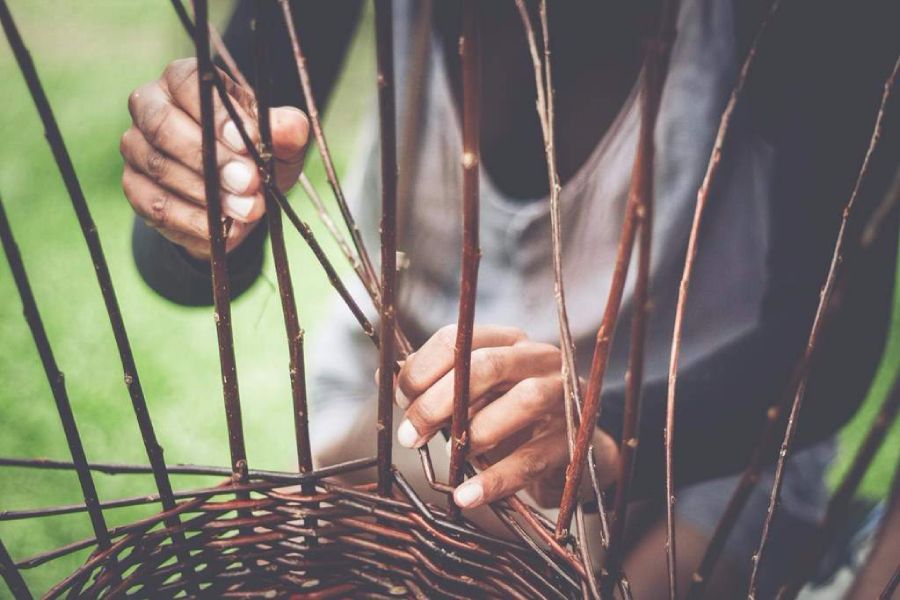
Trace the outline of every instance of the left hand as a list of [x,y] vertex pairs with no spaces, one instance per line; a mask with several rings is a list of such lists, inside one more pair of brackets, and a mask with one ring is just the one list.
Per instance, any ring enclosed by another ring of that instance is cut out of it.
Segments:
[[[475,326],[470,376],[470,456],[487,455],[493,465],[460,485],[454,492],[454,500],[462,508],[474,508],[526,489],[542,507],[557,504],[561,495],[568,458],[560,349],[552,345],[530,341],[522,330],[498,326]],[[452,413],[456,326],[447,326],[437,332],[407,359],[398,376],[397,400],[401,407],[409,407],[397,433],[400,444],[411,449],[422,446],[449,421]],[[615,477],[618,449],[613,439],[600,429],[595,429],[594,446],[603,485],[610,484]]]

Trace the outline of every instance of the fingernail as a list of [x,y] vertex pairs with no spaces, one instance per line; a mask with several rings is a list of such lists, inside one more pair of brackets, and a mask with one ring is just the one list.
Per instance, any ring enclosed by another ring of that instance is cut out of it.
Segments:
[[401,445],[407,448],[414,448],[419,438],[419,434],[411,422],[407,419],[405,419],[398,428],[397,433],[397,439]]
[[409,407],[410,401],[402,391],[398,385],[395,391],[395,401],[400,408],[405,409]]
[[231,148],[233,150],[237,152],[246,152],[246,148],[238,129],[234,122],[228,121],[223,128],[223,136],[224,140]]
[[237,194],[241,194],[246,192],[252,178],[252,174],[247,165],[237,161],[233,161],[225,165],[222,171],[222,176],[225,186]]
[[239,219],[246,219],[249,214],[252,211],[255,199],[253,196],[242,196],[227,194],[224,199],[226,211],[232,216]]
[[458,506],[465,508],[473,506],[479,503],[483,497],[483,488],[479,481],[470,481],[463,484],[456,489],[454,493],[454,500]]

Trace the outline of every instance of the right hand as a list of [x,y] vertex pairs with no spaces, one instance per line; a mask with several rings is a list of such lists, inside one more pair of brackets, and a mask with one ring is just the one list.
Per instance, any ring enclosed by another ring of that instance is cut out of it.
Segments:
[[[136,213],[169,240],[183,247],[193,257],[206,260],[210,254],[202,163],[199,94],[196,59],[176,60],[168,65],[158,80],[137,88],[130,96],[128,104],[133,123],[120,140],[120,151],[125,160],[122,182],[124,192]],[[224,214],[234,219],[225,245],[229,251],[238,246],[261,219],[265,211],[260,175],[218,96],[214,93],[217,154],[221,185],[220,194]],[[302,169],[309,128],[306,116],[296,107],[271,108],[271,123],[276,182],[281,191],[289,189],[298,178]],[[255,145],[259,142],[255,101],[252,91],[243,88],[219,70],[234,105]]]

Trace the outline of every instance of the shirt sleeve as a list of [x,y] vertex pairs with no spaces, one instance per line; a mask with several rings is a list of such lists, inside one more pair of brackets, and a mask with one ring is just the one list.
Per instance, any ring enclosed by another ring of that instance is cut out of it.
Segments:
[[[211,270],[208,262],[192,258],[179,246],[169,241],[154,229],[145,224],[141,218],[135,217],[132,235],[132,252],[138,272],[150,288],[166,299],[187,306],[203,306],[213,304]],[[248,289],[261,273],[263,262],[263,248],[267,233],[266,224],[260,223],[248,236],[240,246],[227,255],[227,259],[231,297],[236,298]]]

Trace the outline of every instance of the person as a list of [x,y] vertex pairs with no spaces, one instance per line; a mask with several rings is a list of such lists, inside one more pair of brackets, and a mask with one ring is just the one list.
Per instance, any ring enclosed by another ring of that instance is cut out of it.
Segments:
[[[889,2],[869,2],[852,8],[801,1],[784,5],[761,47],[731,132],[701,235],[681,354],[675,469],[678,487],[679,585],[684,587],[759,436],[767,408],[781,397],[806,340],[841,214],[866,147],[884,79],[897,52]],[[534,76],[521,23],[511,1],[478,3],[482,44],[481,103],[481,260],[472,361],[471,449],[498,462],[456,488],[454,499],[466,511],[526,488],[544,504],[557,502],[567,457],[550,242],[547,174],[535,101]],[[585,376],[611,275],[637,138],[641,38],[650,31],[660,3],[553,3],[549,6],[567,298],[580,376]],[[663,435],[667,368],[675,301],[695,199],[722,112],[763,11],[739,1],[682,0],[656,132],[655,218],[644,392],[634,494],[652,504],[663,499]],[[409,448],[427,443],[450,416],[454,328],[458,306],[461,178],[459,22],[458,2],[434,2],[417,123],[408,199],[403,199],[402,247],[410,263],[401,275],[400,323],[416,348],[397,376],[398,442]],[[136,213],[132,245],[137,268],[151,288],[175,302],[193,306],[211,303],[195,61],[171,62],[160,78],[137,89],[128,100],[133,123],[122,138],[124,192]],[[823,476],[832,455],[832,435],[862,400],[879,358],[887,330],[896,244],[896,226],[866,254],[866,268],[851,270],[818,356],[764,571],[775,581],[826,502]],[[372,437],[377,354],[342,305],[333,311],[313,355],[342,359],[313,362],[310,395],[316,418],[313,446],[321,463],[359,456]],[[215,115],[224,210],[233,220],[227,242],[232,294],[237,297],[258,278],[266,233],[259,175],[223,110]],[[301,173],[310,130],[281,13],[270,39],[275,85],[272,118],[277,184],[286,192]],[[361,2],[297,2],[293,9],[318,103],[328,102],[361,9]],[[633,280],[628,284],[610,361],[594,443],[602,483],[615,484],[621,428]],[[771,469],[760,481],[730,540],[710,593],[716,598],[742,594],[771,485]],[[377,121],[370,119],[346,189],[367,245],[376,248],[379,183]],[[636,525],[626,563],[637,598],[665,596],[664,524],[651,518],[640,534]],[[411,30],[425,3],[394,2],[397,90],[411,84]],[[253,81],[251,2],[238,2],[224,39],[242,71]],[[229,91],[256,140],[253,95],[229,79]],[[877,197],[886,176],[882,151],[865,199]],[[398,91],[400,124],[413,108]],[[397,451],[399,461],[415,454]]]

